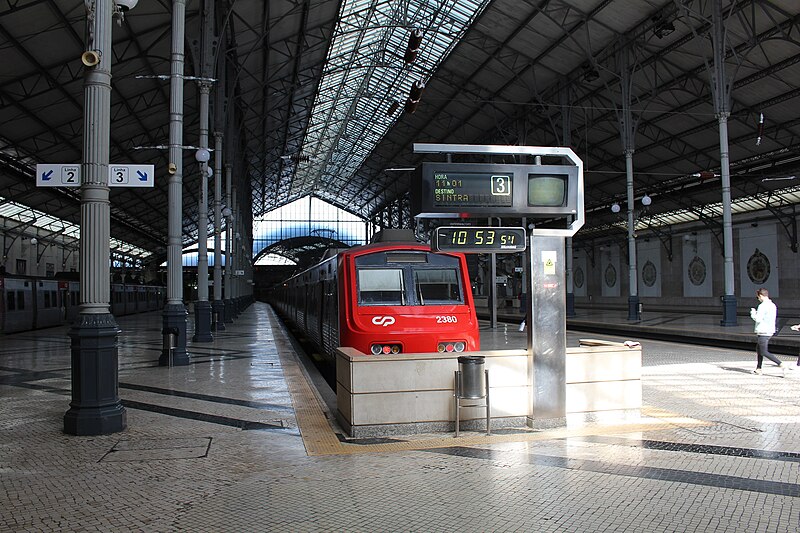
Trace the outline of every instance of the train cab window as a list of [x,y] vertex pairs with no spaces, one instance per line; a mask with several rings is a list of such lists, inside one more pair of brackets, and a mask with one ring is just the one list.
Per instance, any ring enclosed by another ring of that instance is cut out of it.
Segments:
[[402,269],[385,268],[381,269],[358,269],[358,300],[360,305],[405,305]]
[[16,309],[16,301],[15,292],[13,291],[8,291],[7,294],[7,302],[6,307],[7,311],[15,311]]
[[21,310],[20,311],[25,309],[25,292],[23,291],[16,291],[17,299],[17,310]]
[[51,307],[51,303],[50,292],[48,291],[44,291],[43,295],[44,303],[44,308],[49,308]]
[[420,304],[425,305],[449,303],[461,303],[461,297],[457,272],[455,269],[416,269],[414,272],[415,293]]

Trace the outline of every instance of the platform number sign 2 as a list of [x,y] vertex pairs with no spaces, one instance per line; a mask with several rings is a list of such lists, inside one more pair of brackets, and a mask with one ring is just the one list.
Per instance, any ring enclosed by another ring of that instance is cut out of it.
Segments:
[[62,179],[64,184],[71,185],[80,185],[79,180],[79,167],[64,167],[62,174]]
[[54,187],[79,187],[81,184],[81,166],[77,164],[36,164],[36,178],[37,186]]

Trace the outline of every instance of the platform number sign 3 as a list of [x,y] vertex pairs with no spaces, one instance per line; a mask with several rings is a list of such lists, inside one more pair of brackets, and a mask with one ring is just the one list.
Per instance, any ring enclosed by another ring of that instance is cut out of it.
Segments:
[[110,170],[111,185],[124,185],[129,183],[129,168],[126,166],[112,166]]

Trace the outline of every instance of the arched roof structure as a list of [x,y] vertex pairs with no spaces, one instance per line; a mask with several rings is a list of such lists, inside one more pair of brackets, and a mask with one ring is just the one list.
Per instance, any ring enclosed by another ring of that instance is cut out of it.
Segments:
[[[625,198],[625,150],[632,151],[637,199],[646,193],[654,200],[643,223],[655,228],[690,220],[713,224],[720,202],[719,102],[727,117],[734,210],[771,209],[781,217],[794,208],[800,193],[800,6],[796,0],[496,0],[387,2],[383,0],[272,0],[268,2],[187,0],[184,131],[186,146],[196,145],[200,127],[196,77],[201,76],[203,25],[210,25],[215,41],[211,131],[224,134],[223,159],[231,165],[245,216],[262,214],[310,193],[366,219],[381,218],[388,227],[409,225],[409,172],[400,169],[416,166],[426,157],[412,153],[413,142],[492,144],[569,145],[585,160],[588,222],[576,239],[623,230],[609,206]],[[82,156],[83,86],[87,7],[85,0],[20,0],[0,5],[2,61],[0,87],[0,197],[75,223],[80,219],[78,189],[35,188],[35,163],[78,163]],[[141,2],[113,27],[111,161],[156,165],[156,186],[152,189],[114,189],[111,194],[112,236],[162,257],[167,243],[169,103],[172,3],[167,0]],[[183,244],[197,239],[199,174],[192,149],[184,150]],[[714,18],[721,19],[720,57],[724,65],[724,80],[718,79],[713,44]]]

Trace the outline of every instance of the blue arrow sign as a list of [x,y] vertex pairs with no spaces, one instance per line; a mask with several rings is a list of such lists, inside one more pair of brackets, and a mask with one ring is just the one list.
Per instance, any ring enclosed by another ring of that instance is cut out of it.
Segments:
[[80,164],[36,164],[36,174],[37,186],[58,187],[80,187],[81,183],[81,168]]
[[[110,187],[153,187],[155,170],[153,165],[125,164],[111,164],[109,167],[109,179],[108,183]],[[133,178],[129,180],[129,176]]]

